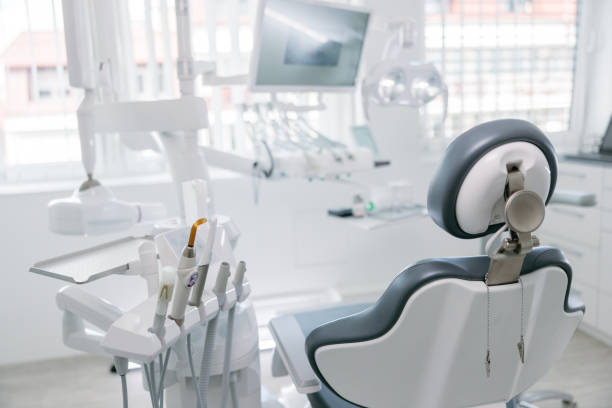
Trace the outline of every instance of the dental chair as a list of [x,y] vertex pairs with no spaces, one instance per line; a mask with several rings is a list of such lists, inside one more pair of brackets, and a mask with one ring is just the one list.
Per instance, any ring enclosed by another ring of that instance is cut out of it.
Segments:
[[[551,143],[539,129],[528,122],[508,119],[489,122],[475,127],[459,136],[448,148],[429,190],[428,201],[429,214],[437,225],[459,239],[474,239],[493,234],[487,245],[487,255],[456,258],[439,258],[420,261],[401,272],[374,304],[351,305],[284,316],[271,320],[269,327],[276,344],[273,365],[273,375],[289,374],[299,392],[307,394],[312,408],[372,408],[533,407],[521,399],[521,394],[545,374],[566,348],[585,312],[584,303],[570,292],[572,274],[571,267],[558,249],[540,246],[532,234],[544,220],[545,206],[553,194],[557,175],[557,159]],[[573,403],[570,396],[560,394],[566,403]],[[408,235],[406,245],[419,237]]]

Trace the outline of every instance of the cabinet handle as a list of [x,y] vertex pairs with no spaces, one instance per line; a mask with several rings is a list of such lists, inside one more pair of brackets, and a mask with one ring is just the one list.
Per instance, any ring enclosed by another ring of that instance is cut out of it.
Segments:
[[586,217],[583,213],[573,210],[557,207],[549,207],[551,211],[561,214],[572,216],[576,218],[583,219]]
[[569,171],[559,171],[559,175],[582,179],[586,179],[586,174],[582,173],[573,172]]

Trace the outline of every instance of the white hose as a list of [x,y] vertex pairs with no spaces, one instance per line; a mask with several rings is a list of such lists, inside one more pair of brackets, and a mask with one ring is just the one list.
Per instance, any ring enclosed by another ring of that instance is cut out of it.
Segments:
[[120,375],[121,379],[122,390],[122,394],[123,408],[128,408],[128,394],[127,383],[126,379],[125,374],[121,374],[123,375]]
[[231,376],[230,389],[232,400],[232,407],[234,408],[238,408],[239,404],[238,400],[238,396],[236,386],[236,375],[238,375],[234,372]]
[[203,408],[207,408],[207,396],[210,378],[210,374],[212,363],[212,357],[214,350],[218,317],[216,317],[210,321],[208,325],[203,353],[201,363],[201,367],[199,381],[199,386],[203,404]]
[[236,306],[234,306],[228,313],[226,336],[226,341],[224,353],[223,371],[222,378],[222,386],[221,403],[220,408],[225,408],[227,404],[229,393],[230,377],[229,379],[231,360],[231,352],[233,335],[234,323],[235,312]]
[[188,360],[191,374],[192,378],[192,381],[196,395],[197,401],[197,408],[203,408],[204,404],[202,400],[202,396],[197,378],[195,374],[192,351],[191,342],[191,333],[187,335],[187,348]]

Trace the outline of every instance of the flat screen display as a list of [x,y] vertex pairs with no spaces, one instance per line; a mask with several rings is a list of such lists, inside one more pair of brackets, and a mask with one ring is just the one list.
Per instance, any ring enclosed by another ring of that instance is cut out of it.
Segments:
[[601,152],[610,153],[612,153],[612,117],[611,115],[607,128],[606,132],[602,140],[602,143],[600,149]]
[[370,14],[360,10],[343,8],[316,2],[300,0],[261,0],[256,33],[255,47],[251,72],[251,88],[256,91],[291,90],[312,90],[334,88],[349,88],[355,86]]

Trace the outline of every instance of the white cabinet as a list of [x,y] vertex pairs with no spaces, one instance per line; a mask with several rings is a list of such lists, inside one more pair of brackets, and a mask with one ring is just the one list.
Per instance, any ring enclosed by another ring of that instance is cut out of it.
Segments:
[[[584,208],[558,204],[551,204],[547,208],[545,221],[541,228],[543,232],[556,237],[560,237],[568,241],[596,248],[599,248],[599,233],[601,221],[601,212],[599,208]],[[592,233],[597,230],[597,234]]]
[[607,336],[612,338],[612,313],[609,312],[612,311],[612,295],[600,293],[599,296],[599,310],[597,319],[597,323],[596,328]]
[[562,250],[572,265],[574,282],[572,287],[581,294],[587,310],[583,324],[603,335],[612,345],[612,165],[595,163],[591,164],[561,161],[559,167],[557,189],[581,191],[596,194],[598,203],[597,207],[583,208],[553,204],[548,207],[545,222],[538,233],[543,244],[557,247]]
[[602,184],[602,180],[604,173],[604,168],[596,165],[587,165],[572,163],[574,162],[561,161],[559,163],[557,185],[557,189],[580,191],[599,194],[601,192]]
[[[600,257],[600,285],[599,283],[600,290],[612,296],[612,233],[605,232],[602,233]],[[610,309],[610,313],[612,316],[612,309]]]
[[540,239],[542,245],[554,247],[560,249],[572,266],[573,277],[574,281],[595,288],[600,285],[599,249],[584,245],[578,244],[574,242],[568,242],[561,237],[547,234],[536,234]]
[[591,327],[597,327],[598,323],[598,312],[599,310],[598,293],[597,289],[589,286],[583,285],[576,281],[572,282],[572,288],[578,294],[585,304],[586,312],[582,323],[590,326]]

